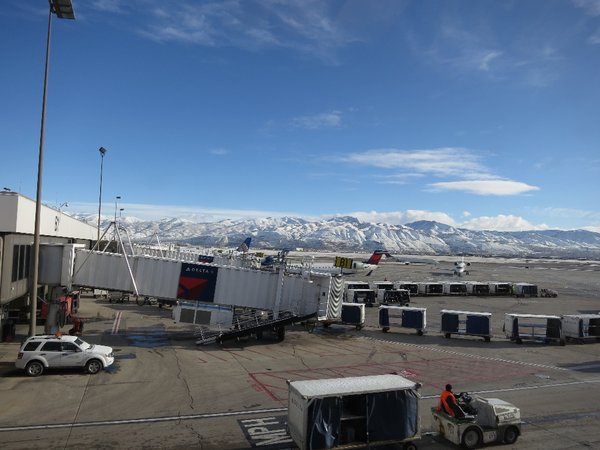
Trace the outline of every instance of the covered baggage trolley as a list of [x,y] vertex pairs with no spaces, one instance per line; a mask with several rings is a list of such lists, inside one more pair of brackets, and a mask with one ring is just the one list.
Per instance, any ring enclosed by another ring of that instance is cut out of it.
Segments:
[[348,294],[352,293],[352,297],[348,296],[346,301],[349,303],[362,303],[370,307],[375,304],[375,291],[371,289],[355,289],[348,292]]
[[504,330],[506,337],[518,344],[522,343],[524,338],[537,341],[542,341],[546,343],[557,342],[561,345],[565,345],[565,340],[563,335],[561,319],[559,316],[551,315],[523,314],[505,314]]
[[388,281],[376,281],[370,283],[370,287],[376,292],[375,296],[378,303],[382,303],[384,295],[386,291],[394,289],[394,282]]
[[564,336],[568,340],[573,340],[581,342],[591,339],[600,340],[600,314],[580,314],[576,315],[562,315],[562,328]]
[[466,283],[467,293],[469,295],[482,296],[486,296],[490,294],[490,285],[487,283],[478,282],[474,281],[470,281]]
[[421,385],[398,375],[390,375],[369,376],[314,380],[288,381],[289,392],[287,426],[290,435],[299,449],[362,448],[371,445],[404,444],[404,448],[414,450],[418,447],[412,442],[420,438],[420,428],[419,409],[420,395],[418,391]]
[[391,327],[395,326],[403,328],[411,328],[416,330],[419,336],[423,335],[426,325],[426,308],[402,306],[386,306],[384,305],[379,307],[379,325],[384,333],[385,332],[389,331]]
[[341,320],[341,324],[354,325],[358,331],[364,326],[365,320],[365,305],[358,303],[342,303]]
[[417,283],[407,282],[398,282],[397,285],[397,289],[406,290],[408,290],[410,294],[411,295],[415,296],[419,294],[419,286]]
[[507,282],[488,282],[489,290],[489,294],[492,295],[504,296],[508,296],[512,295],[512,284]]
[[443,284],[443,295],[467,295],[467,287],[465,283],[459,282],[448,282]]
[[483,337],[486,342],[491,341],[491,313],[487,312],[477,312],[448,310],[441,310],[441,331],[446,338],[450,338],[452,334],[476,336]]
[[533,284],[527,283],[514,283],[512,289],[513,294],[517,297],[538,297],[538,286]]
[[424,282],[422,283],[418,283],[419,289],[419,295],[442,295],[444,291],[442,283],[432,282]]
[[410,303],[410,292],[405,289],[395,289],[391,290],[386,290],[383,294],[382,300],[379,302],[384,305],[393,304],[398,304],[402,306],[406,305]]

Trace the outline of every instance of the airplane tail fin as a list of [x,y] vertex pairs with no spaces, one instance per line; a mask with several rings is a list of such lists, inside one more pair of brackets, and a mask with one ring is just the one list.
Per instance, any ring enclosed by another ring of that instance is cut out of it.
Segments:
[[376,250],[371,256],[367,262],[365,263],[369,264],[378,265],[383,255],[385,255],[386,252],[378,250]]
[[249,251],[250,246],[252,238],[250,237],[249,237],[244,240],[244,241],[237,249],[238,253],[239,252],[245,253]]

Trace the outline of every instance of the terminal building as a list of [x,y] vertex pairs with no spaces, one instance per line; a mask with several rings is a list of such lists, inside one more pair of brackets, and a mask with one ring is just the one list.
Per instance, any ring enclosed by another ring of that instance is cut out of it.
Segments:
[[[0,192],[0,337],[7,338],[11,326],[20,320],[29,320],[30,277],[33,260],[33,248],[36,201],[15,192]],[[89,249],[96,240],[98,231],[96,227],[71,217],[56,209],[42,205],[40,213],[40,244],[53,244],[73,243],[82,244]],[[45,299],[45,287],[39,286],[37,296]]]

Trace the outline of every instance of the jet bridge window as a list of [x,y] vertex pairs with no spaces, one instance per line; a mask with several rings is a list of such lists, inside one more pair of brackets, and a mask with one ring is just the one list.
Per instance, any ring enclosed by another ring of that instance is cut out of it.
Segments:
[[11,281],[13,282],[27,278],[28,278],[30,272],[31,250],[31,245],[13,245],[13,257],[12,274]]

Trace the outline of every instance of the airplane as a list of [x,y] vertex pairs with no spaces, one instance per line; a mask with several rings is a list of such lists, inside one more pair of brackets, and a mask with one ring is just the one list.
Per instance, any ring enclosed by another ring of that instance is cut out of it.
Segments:
[[380,250],[376,250],[367,261],[355,261],[350,258],[336,257],[336,261],[332,263],[324,263],[314,264],[314,256],[307,260],[303,260],[301,264],[289,264],[285,267],[289,273],[301,273],[306,271],[320,273],[343,274],[353,274],[364,271],[368,271],[366,277],[370,275],[372,271],[376,269],[382,257],[386,253]]
[[438,261],[432,258],[415,258],[400,254],[392,254],[384,250],[381,250],[387,258],[389,258],[399,263],[407,265],[417,265],[434,264],[438,264]]
[[237,256],[244,256],[248,253],[251,243],[252,237],[247,237],[237,248],[236,250],[230,250],[228,254],[221,254],[221,252],[211,255],[198,255],[197,262],[209,264],[215,262],[213,263],[227,264],[227,260],[231,260]]
[[469,275],[469,271],[465,269],[469,266],[470,266],[470,262],[465,262],[464,259],[464,255],[459,263],[457,260],[454,264],[453,276],[454,275],[459,276],[459,277],[463,275]]
[[236,250],[237,252],[246,253],[248,252],[250,247],[252,238],[251,237],[247,237],[239,246]]

